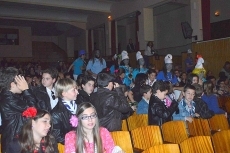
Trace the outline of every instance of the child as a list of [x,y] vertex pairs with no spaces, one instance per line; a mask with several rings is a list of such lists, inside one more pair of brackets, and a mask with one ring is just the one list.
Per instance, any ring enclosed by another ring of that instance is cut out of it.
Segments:
[[174,101],[176,101],[176,97],[173,91],[173,86],[171,82],[169,81],[165,81],[166,86],[168,86],[168,91],[164,100],[166,107],[170,107],[171,103]]
[[189,85],[196,83],[200,82],[199,81],[199,79],[198,75],[194,74],[192,74],[192,73],[188,75],[187,79],[186,84],[191,84]]
[[92,104],[88,103],[83,103],[79,105],[76,115],[71,117],[71,123],[76,129],[66,134],[65,139],[65,153],[81,153],[85,152],[87,153],[91,152],[100,153],[109,153],[122,151],[120,147],[116,146],[115,145],[111,136],[109,132],[106,128],[102,127],[99,127],[98,117],[95,108]]
[[184,91],[182,93],[184,97],[179,103],[178,108],[179,108],[179,112],[174,113],[173,116],[173,120],[180,120],[189,121],[191,123],[193,121],[193,117],[199,117],[200,115],[195,112],[195,102],[193,101],[195,94],[195,87],[192,85],[188,84],[184,87]]
[[151,88],[156,81],[157,72],[155,70],[151,69],[150,68],[147,72],[148,76],[148,81],[147,79],[146,84],[151,86]]
[[48,111],[44,110],[37,110],[37,109],[33,107],[29,107],[21,114],[27,121],[23,126],[20,134],[17,139],[14,139],[7,147],[6,153],[15,153],[28,152],[39,153],[41,152],[58,153],[57,143],[55,141],[54,137],[49,134],[49,132],[51,125],[51,116]]
[[126,98],[119,87],[119,84],[114,82],[115,78],[111,75],[106,73],[99,73],[97,77],[98,91],[94,94],[92,96],[92,103],[95,107],[97,111],[100,124],[100,126],[107,128],[110,132],[114,131],[118,131],[122,129],[121,128],[122,119],[126,118],[131,115],[133,111],[126,99]]
[[57,79],[58,75],[58,71],[54,68],[49,68],[45,70],[44,69],[42,76],[42,86],[39,87],[34,89],[33,91],[37,99],[38,103],[38,108],[46,110],[50,112],[56,105],[58,101],[58,100],[55,96],[55,92],[54,85]]
[[195,113],[200,114],[198,115],[201,115],[196,117],[200,117],[204,119],[208,119],[212,117],[214,114],[214,112],[210,110],[209,109],[207,105],[201,98],[201,97],[203,94],[203,87],[199,84],[193,84],[193,86],[194,86],[196,90],[195,91],[195,95],[194,102],[196,103],[195,108]]
[[90,96],[93,93],[94,89],[95,79],[93,77],[89,76],[84,76],[82,79],[81,84],[82,90],[79,90],[79,94],[77,98],[77,104],[80,104],[84,102],[89,102],[91,101]]
[[140,94],[143,95],[142,100],[138,103],[137,110],[137,114],[148,114],[149,101],[152,94],[152,91],[151,86],[147,85],[142,85],[144,86],[141,86],[140,90]]
[[24,110],[28,107],[30,107],[35,106],[36,102],[36,100],[28,86],[27,82],[23,76],[18,75],[18,70],[12,67],[9,67],[1,71],[0,76],[0,87],[1,93],[0,97],[1,97],[0,107],[2,122],[1,148],[2,152],[6,153],[5,152],[6,148],[13,139],[13,138],[19,134],[19,132],[25,121],[23,117],[21,115]]
[[64,144],[64,140],[65,134],[71,130],[72,129],[70,125],[69,120],[72,114],[75,114],[77,109],[77,105],[75,102],[75,101],[77,97],[78,91],[76,87],[76,83],[74,80],[67,78],[63,78],[65,79],[60,79],[55,85],[55,89],[56,93],[59,98],[57,105],[54,108],[51,112],[52,116],[53,123],[53,134],[56,139],[57,142],[60,143]]
[[153,90],[153,94],[151,98],[150,97],[148,112],[148,117],[149,125],[155,125],[160,126],[164,123],[168,121],[171,121],[172,114],[177,110],[177,107],[178,103],[174,101],[173,101],[169,107],[166,107],[166,106],[163,100],[164,100],[168,91],[168,86],[162,81],[156,81],[153,86],[152,88]]

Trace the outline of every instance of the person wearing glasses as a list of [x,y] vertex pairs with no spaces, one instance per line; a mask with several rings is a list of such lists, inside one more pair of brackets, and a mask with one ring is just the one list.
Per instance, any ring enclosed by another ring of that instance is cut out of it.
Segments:
[[49,68],[45,70],[44,69],[42,76],[42,85],[39,87],[35,87],[33,90],[33,92],[37,100],[38,107],[39,109],[43,109],[48,111],[51,112],[51,110],[55,107],[58,102],[58,98],[55,97],[55,92],[54,85],[57,80],[58,76],[58,72],[57,69],[53,68]]
[[64,140],[65,134],[72,130],[69,120],[70,119],[72,115],[76,114],[77,106],[76,102],[75,101],[77,97],[78,93],[77,87],[75,81],[69,78],[65,78],[57,81],[56,85],[55,83],[55,88],[56,94],[58,97],[58,102],[56,106],[52,109],[51,114],[53,123],[53,127],[52,134],[55,138],[57,142],[57,143],[61,143],[64,144]]
[[122,120],[130,116],[133,112],[132,108],[130,107],[124,94],[119,86],[119,84],[114,82],[115,78],[115,77],[109,74],[105,73],[99,73],[97,77],[97,81],[98,88],[97,92],[93,94],[91,98],[91,102],[95,107],[98,114],[98,118],[100,123],[100,126],[102,126],[106,128],[111,132],[113,131],[117,131],[121,130],[122,125],[121,127]]
[[123,152],[120,147],[116,146],[112,138],[110,133],[106,128],[102,127],[99,126],[98,118],[96,110],[94,106],[90,103],[86,102],[87,103],[81,103],[78,107],[77,111],[75,115],[71,117],[70,121],[73,127],[75,127],[73,131],[68,132],[65,136],[65,153],[88,153],[92,152],[97,153],[121,153]]

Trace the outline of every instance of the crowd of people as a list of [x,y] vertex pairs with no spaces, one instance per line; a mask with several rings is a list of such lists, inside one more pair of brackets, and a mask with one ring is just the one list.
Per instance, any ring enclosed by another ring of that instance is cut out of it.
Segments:
[[[65,144],[65,153],[70,153],[74,152],[83,153],[97,152],[118,153],[123,153],[122,149],[118,146],[116,146],[109,132],[122,130],[122,120],[126,119],[135,112],[138,114],[148,114],[148,121],[149,125],[156,125],[160,126],[164,123],[173,120],[180,120],[192,122],[194,118],[202,118],[207,119],[216,114],[225,114],[227,118],[227,113],[218,107],[218,96],[229,96],[228,73],[230,70],[230,63],[227,61],[219,76],[218,80],[209,72],[205,75],[203,66],[201,67],[204,60],[199,57],[198,62],[199,66],[192,65],[194,69],[201,69],[199,75],[190,69],[185,69],[190,72],[182,72],[179,69],[173,70],[173,56],[170,54],[166,55],[164,61],[164,66],[160,71],[150,64],[146,67],[145,60],[140,51],[136,52],[136,59],[139,66],[135,68],[129,67],[129,56],[127,51],[122,51],[121,55],[113,56],[112,61],[109,66],[102,57],[99,50],[95,51],[93,56],[86,64],[85,59],[85,51],[81,50],[78,57],[69,67],[63,66],[63,62],[56,67],[52,67],[42,70],[39,64],[31,64],[27,65],[27,72],[13,65],[2,64],[2,68],[0,74],[0,88],[1,92],[0,99],[0,109],[2,121],[1,130],[1,150],[5,153],[19,153],[23,152],[44,153],[54,153],[58,152],[57,143]],[[71,73],[73,69],[73,76]]]

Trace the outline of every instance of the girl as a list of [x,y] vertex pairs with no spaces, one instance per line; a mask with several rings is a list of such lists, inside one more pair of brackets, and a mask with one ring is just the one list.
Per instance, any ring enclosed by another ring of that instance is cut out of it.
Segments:
[[57,143],[55,141],[54,137],[52,137],[49,133],[51,125],[51,117],[47,110],[37,110],[37,109],[33,107],[28,107],[22,114],[22,116],[26,118],[27,122],[23,125],[21,132],[21,133],[16,140],[15,138],[7,147],[6,153],[54,153],[58,153]]
[[173,116],[173,120],[183,120],[191,122],[193,121],[193,117],[199,117],[200,115],[196,113],[195,112],[195,102],[193,101],[195,94],[195,87],[193,85],[189,85],[189,84],[185,86],[184,89],[183,96],[185,97],[179,102],[178,109],[179,107],[179,112],[174,113]]
[[153,90],[153,94],[149,101],[148,115],[148,119],[149,125],[155,125],[160,126],[164,123],[168,121],[171,121],[172,115],[177,109],[178,103],[174,101],[172,102],[170,106],[167,107],[164,102],[163,100],[164,100],[168,91],[169,90],[167,85],[162,81],[156,81],[153,86],[152,88]]
[[115,81],[116,82],[119,84],[125,84],[124,80],[125,76],[125,69],[124,68],[120,68],[116,70],[115,69],[115,74],[116,78]]
[[70,122],[76,129],[66,134],[65,139],[65,153],[104,153],[102,152],[108,153],[117,152],[121,151],[120,147],[116,146],[115,145],[111,136],[109,132],[106,128],[100,127],[99,128],[99,124],[96,111],[93,105],[89,103],[83,103],[78,106],[78,109],[76,113],[76,116],[72,116],[71,120],[70,118]]

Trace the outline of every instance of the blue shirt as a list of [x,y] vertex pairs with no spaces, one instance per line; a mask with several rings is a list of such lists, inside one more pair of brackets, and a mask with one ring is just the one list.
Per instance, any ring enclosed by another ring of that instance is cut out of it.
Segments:
[[83,62],[82,58],[78,57],[80,58],[78,58],[73,62],[74,68],[74,74],[77,75],[82,74],[82,69],[81,69],[84,64],[84,60]]
[[214,111],[215,114],[225,114],[225,111],[219,108],[217,96],[213,94],[211,95],[205,95],[205,94],[201,97],[203,101],[204,100],[207,104],[209,109],[213,111]]
[[132,78],[135,79],[137,74],[142,73],[146,74],[148,70],[147,68],[138,68],[134,69],[132,74]]
[[102,59],[102,64],[99,59],[95,58],[94,59],[94,64],[92,58],[88,63],[86,69],[86,70],[90,70],[94,73],[97,74],[101,72],[105,67],[106,69],[106,63],[104,59]]
[[145,101],[146,100],[142,98],[142,100],[138,103],[137,108],[137,112],[135,113],[140,114],[148,114],[148,110],[149,104]]
[[123,68],[125,71],[125,76],[123,80],[123,84],[124,84],[128,87],[130,87],[130,85],[132,82],[132,78],[130,78],[130,73],[129,68],[131,67],[123,66],[119,66],[119,68]]
[[188,58],[185,59],[186,72],[189,71],[190,71],[194,68],[192,67],[187,67],[187,63],[189,65],[193,65],[193,59],[188,57]]
[[167,72],[167,76],[166,74],[167,77],[165,77],[163,71],[160,71],[157,76],[156,79],[159,80],[165,81],[169,81],[174,85],[178,83],[177,77],[174,75],[173,76],[171,72]]

